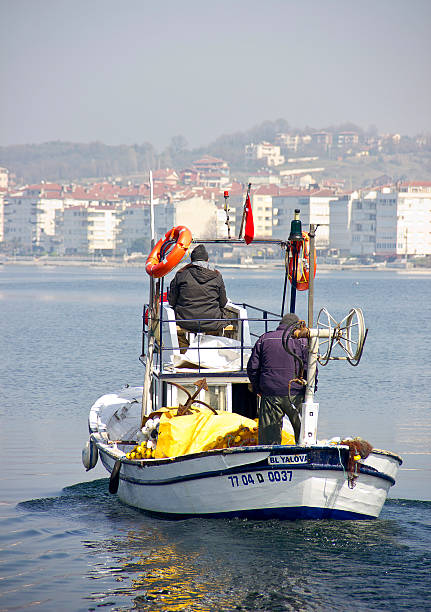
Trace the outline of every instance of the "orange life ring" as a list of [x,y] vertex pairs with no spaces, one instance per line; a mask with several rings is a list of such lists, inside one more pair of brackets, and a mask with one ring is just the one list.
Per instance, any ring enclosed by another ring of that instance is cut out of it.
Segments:
[[186,253],[192,241],[192,235],[189,229],[184,226],[177,226],[168,231],[163,238],[159,240],[149,255],[146,261],[146,271],[151,277],[158,278],[165,276],[170,271],[179,263]]
[[[296,286],[297,290],[302,291],[309,289],[309,250],[310,246],[309,241],[309,236],[306,232],[302,232],[303,240],[296,243],[299,250],[298,253],[298,261],[296,277]],[[288,277],[290,282],[292,282],[294,261],[293,252],[294,247],[291,243],[290,249],[291,255],[289,259],[289,266]],[[314,278],[316,274],[316,253],[314,253]]]

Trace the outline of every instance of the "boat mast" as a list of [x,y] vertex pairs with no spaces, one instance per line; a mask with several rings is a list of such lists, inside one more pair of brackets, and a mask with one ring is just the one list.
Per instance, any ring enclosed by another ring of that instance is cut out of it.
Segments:
[[[154,333],[156,325],[156,319],[158,315],[157,309],[159,300],[160,286],[160,280],[157,281],[157,289],[154,276],[150,276],[150,290],[148,312],[148,338],[147,353],[145,365],[146,365],[143,389],[141,417],[141,427],[148,411],[148,407],[150,394],[153,368],[153,357],[155,341],[155,337]],[[151,252],[155,245],[154,209],[153,194],[153,181],[152,172],[150,169],[149,174],[150,198],[150,217],[151,239]]]

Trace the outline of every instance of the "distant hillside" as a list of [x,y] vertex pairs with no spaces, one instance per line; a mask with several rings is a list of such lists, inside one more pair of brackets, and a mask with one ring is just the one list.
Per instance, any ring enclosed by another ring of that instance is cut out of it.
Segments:
[[169,146],[159,154],[150,143],[129,145],[112,146],[97,142],[86,144],[56,141],[38,144],[19,145],[0,147],[0,166],[6,167],[15,175],[17,183],[27,183],[36,182],[42,179],[48,181],[62,181],[133,175],[145,173],[150,169],[169,167],[180,169],[187,167],[194,160],[206,154],[224,158],[235,168],[243,165],[244,145],[252,141],[273,140],[278,132],[288,130],[289,124],[283,120],[264,122],[248,131],[219,137],[215,142],[204,148],[189,150],[185,138],[181,136],[173,137]]
[[[0,165],[9,169],[15,175],[17,184],[37,182],[41,180],[61,182],[120,177],[144,177],[150,169],[170,167],[179,170],[189,167],[192,162],[206,154],[224,159],[229,163],[234,176],[246,182],[248,174],[262,166],[261,161],[247,164],[244,158],[244,148],[246,144],[264,141],[274,142],[276,135],[281,132],[299,132],[290,127],[286,120],[280,119],[273,121],[266,121],[246,131],[223,135],[207,146],[197,149],[189,149],[186,140],[182,135],[173,137],[169,146],[158,154],[151,143],[113,146],[97,142],[84,144],[57,141],[46,143],[0,147]],[[366,157],[346,157],[334,160],[334,155],[322,156],[316,163],[318,167],[324,167],[325,171],[315,177],[344,179],[347,187],[353,188],[368,185],[377,178],[385,174],[393,179],[431,180],[431,147],[420,150],[412,139],[407,145]],[[357,132],[360,136],[364,136],[364,131],[353,123],[337,126],[331,126],[325,129],[332,132],[344,130]],[[318,130],[307,128],[303,133],[311,133]]]
[[62,142],[57,141],[40,144],[19,145],[4,147],[0,147],[0,166],[8,168],[11,173],[15,174],[17,183],[28,183],[37,182],[41,180],[61,182],[86,178],[99,178],[118,175],[122,176],[148,170],[157,164],[157,155],[152,145],[148,143],[130,146],[123,145],[117,146],[110,146],[98,142],[86,144]]

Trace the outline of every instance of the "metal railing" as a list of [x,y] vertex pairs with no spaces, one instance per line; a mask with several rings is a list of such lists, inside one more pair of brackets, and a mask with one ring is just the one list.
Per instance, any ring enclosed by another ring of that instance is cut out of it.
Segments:
[[[215,351],[222,349],[230,349],[237,350],[240,358],[238,367],[231,371],[240,372],[245,372],[249,355],[257,338],[268,331],[270,326],[273,330],[279,325],[281,318],[279,314],[244,303],[234,305],[256,312],[257,316],[244,318],[238,317],[195,319],[172,319],[165,316],[163,302],[158,309],[158,317],[153,325],[153,333],[150,329],[151,320],[149,315],[150,309],[148,304],[144,304],[143,313],[142,346],[141,361],[144,361],[149,338],[152,332],[155,338],[154,366],[163,372],[165,365],[172,364],[170,355],[183,355],[187,351],[196,351],[198,356],[196,367],[198,373],[209,369],[209,367],[201,365],[200,351],[204,350]],[[175,333],[181,332],[188,334],[193,334],[196,345],[182,347],[173,342],[167,342],[167,336],[170,341],[170,333],[164,328],[170,324],[175,325]],[[207,346],[203,340],[207,335],[226,338],[233,341],[231,346]],[[217,324],[217,331],[206,329],[213,322]],[[191,330],[181,326],[186,323],[196,329]],[[251,343],[245,342],[245,335],[250,338]],[[248,326],[246,335],[244,328],[246,323]],[[234,329],[225,329],[231,326]]]

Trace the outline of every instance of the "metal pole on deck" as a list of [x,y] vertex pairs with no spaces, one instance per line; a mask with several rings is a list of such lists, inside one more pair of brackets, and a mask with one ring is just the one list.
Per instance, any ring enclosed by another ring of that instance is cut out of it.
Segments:
[[281,317],[285,316],[284,315],[284,311],[286,296],[287,287],[288,279],[288,249],[289,247],[287,245],[285,252],[285,272],[284,283],[282,300],[281,313]]
[[315,255],[315,237],[316,227],[314,224],[310,224],[309,239],[310,237],[309,252],[309,278],[308,301],[308,327],[309,329],[313,327],[313,323],[314,295],[314,277]]
[[315,254],[315,234],[317,226],[310,223],[309,239],[310,237],[309,250],[309,272],[308,295],[308,318],[309,340],[307,371],[307,383],[305,393],[304,402],[301,409],[301,420],[300,443],[306,445],[315,444],[317,440],[317,428],[319,409],[319,404],[314,401],[314,395],[315,381],[317,369],[317,361],[319,345],[319,341],[318,330],[313,329],[314,307],[314,276]]
[[293,266],[292,270],[291,287],[290,313],[295,313],[296,303],[297,279],[298,260],[299,252],[298,244],[303,240],[302,233],[302,225],[299,217],[300,211],[299,209],[295,209],[295,213],[294,220],[291,221],[291,229],[289,237],[289,241],[292,246]]
[[[148,332],[147,353],[145,367],[146,365],[143,389],[141,417],[141,427],[143,426],[143,422],[148,410],[148,401],[150,393],[153,369],[153,358],[155,339],[155,332],[157,313],[157,308],[159,299],[160,287],[159,280],[156,288],[154,276],[150,276],[150,295],[148,311]],[[154,210],[153,193],[153,181],[152,172],[150,169],[149,173],[150,195],[150,218],[151,240],[151,251],[155,245]]]
[[243,211],[240,228],[238,238],[240,239],[242,238],[242,234],[246,217],[247,207],[247,201],[250,195],[251,186],[250,182],[248,185]]

